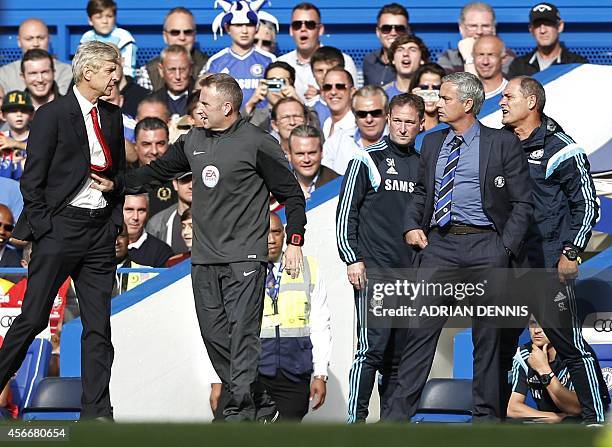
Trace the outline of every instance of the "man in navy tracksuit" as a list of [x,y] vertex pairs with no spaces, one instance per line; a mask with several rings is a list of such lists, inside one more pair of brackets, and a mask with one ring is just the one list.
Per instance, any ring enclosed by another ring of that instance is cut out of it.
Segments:
[[551,269],[555,274],[552,281],[548,280],[543,295],[538,293],[538,299],[544,299],[532,308],[554,347],[568,366],[582,409],[582,418],[585,423],[603,423],[609,399],[598,362],[590,347],[583,339],[577,314],[574,281],[578,274],[578,255],[585,249],[598,215],[599,207],[587,157],[583,149],[570,138],[555,121],[543,114],[545,102],[545,90],[539,82],[529,77],[513,78],[504,91],[500,103],[503,114],[502,123],[519,137],[529,164],[531,176],[534,181],[533,199],[535,205],[534,220],[526,237],[524,251],[524,266]]
[[385,397],[390,395],[392,385],[389,381],[393,370],[393,345],[401,344],[401,329],[367,327],[368,309],[368,298],[366,294],[366,269],[393,268],[410,268],[413,260],[413,251],[403,244],[401,222],[417,178],[419,157],[414,147],[414,140],[424,125],[424,102],[414,94],[404,94],[394,97],[389,106],[388,121],[389,135],[377,143],[357,152],[347,168],[341,190],[337,212],[337,240],[340,257],[347,265],[348,278],[354,288],[357,317],[358,347],[350,373],[350,383],[348,417],[348,423],[365,422],[368,412],[368,406],[377,370],[382,372],[381,395],[381,419],[385,417]]

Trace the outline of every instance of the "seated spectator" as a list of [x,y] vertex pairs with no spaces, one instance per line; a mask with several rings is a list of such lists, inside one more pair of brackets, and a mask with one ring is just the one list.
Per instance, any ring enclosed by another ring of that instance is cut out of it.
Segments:
[[502,40],[496,36],[491,35],[489,36],[483,36],[478,39],[474,45],[473,52],[474,63],[477,75],[483,84],[485,92],[485,100],[493,97],[502,93],[508,82],[504,77],[502,71],[502,62],[505,51],[505,46]]
[[271,111],[273,107],[280,99],[291,97],[300,100],[294,88],[295,76],[295,70],[288,63],[277,61],[269,64],[264,71],[264,79],[260,80],[256,89],[241,111],[242,116],[251,123],[267,131],[271,130]]
[[181,253],[175,255],[168,260],[165,267],[171,267],[191,257],[191,253],[193,234],[192,216],[191,209],[187,208],[181,216],[181,235],[186,246],[187,250]]
[[[3,130],[5,127],[5,123],[1,110],[1,108],[5,94],[5,93],[4,89],[0,86],[0,130]],[[1,66],[0,69],[2,68]]]
[[[49,51],[49,34],[48,29],[45,23],[38,19],[31,18],[22,22],[19,27],[17,38],[17,42],[23,54],[32,49],[40,49],[45,51]],[[16,90],[25,90],[26,86],[21,75],[23,71],[21,65],[22,59],[19,59],[0,67],[0,87],[5,92]],[[55,69],[55,79],[57,83],[59,94],[64,95],[67,91],[72,82],[73,75],[71,65],[60,61],[54,57],[53,60],[53,66]]]
[[187,114],[181,117],[176,123],[176,131],[178,136],[188,133],[193,127],[203,127],[204,124],[200,115],[199,114],[199,102],[200,90],[196,90],[190,94],[187,103]]
[[388,51],[388,57],[395,69],[396,75],[395,81],[384,86],[384,89],[390,99],[399,94],[409,92],[410,84],[412,76],[420,66],[429,61],[430,54],[429,50],[422,40],[414,35],[404,35],[397,38],[391,45]]
[[192,201],[192,173],[188,172],[179,176],[172,181],[173,187],[177,194],[179,200],[176,204],[169,207],[152,216],[146,225],[146,229],[148,233],[163,241],[170,246],[175,254],[183,253],[188,250],[181,233],[181,220],[183,213],[191,207]]
[[319,93],[306,103],[316,111],[321,126],[331,115],[329,108],[323,99],[321,89],[328,71],[336,67],[344,68],[344,60],[342,52],[337,48],[329,46],[320,46],[311,57],[311,64],[313,75],[315,79]]
[[[162,37],[166,46],[175,45],[179,45],[184,47],[190,54],[192,63],[191,68],[191,77],[194,83],[196,81],[200,72],[208,60],[208,56],[198,49],[196,42],[197,31],[194,17],[192,13],[189,9],[182,7],[177,7],[170,10],[164,20]],[[139,69],[137,75],[137,81],[139,85],[151,91],[156,91],[164,86],[164,81],[160,74],[159,69],[160,57],[158,56],[147,62],[147,64]]]
[[9,128],[7,132],[0,132],[0,176],[17,180],[19,180],[23,171],[25,160],[25,152],[27,141],[29,134],[29,124],[33,114],[34,110],[28,95],[24,92],[20,91],[12,91],[7,94],[1,108],[3,116],[5,118]]
[[19,186],[19,182],[11,179],[0,176],[0,204],[7,206],[10,210],[16,222],[23,209],[23,200]]
[[165,84],[153,93],[153,96],[165,102],[172,118],[176,115],[177,118],[186,114],[187,108],[187,99],[189,94],[193,89],[194,83],[190,75],[192,62],[189,53],[183,46],[177,45],[170,45],[162,51],[160,57],[159,72]]
[[[286,62],[296,70],[296,90],[301,99],[307,102],[313,99],[318,93],[310,63],[312,55],[321,46],[320,38],[324,33],[325,29],[321,19],[321,12],[313,3],[299,3],[292,9],[291,21],[289,31],[294,41],[296,49],[280,56],[279,60]],[[352,79],[356,80],[358,75],[356,66],[352,58],[343,52],[344,62],[344,67],[350,74]]]
[[[148,280],[157,275],[157,273],[129,272],[121,272],[117,271],[115,275],[115,282],[112,293],[112,298],[126,292],[138,286]],[[115,248],[115,253],[117,266],[117,270],[124,268],[140,268],[148,266],[139,264],[131,260],[129,256],[129,237],[126,224],[124,223],[121,233],[116,237]]]
[[306,199],[309,200],[313,192],[318,188],[338,177],[338,174],[325,166],[320,165],[323,155],[322,146],[323,144],[321,131],[317,128],[303,123],[292,130],[289,137],[289,161],[294,170],[294,172]]
[[[237,5],[237,9],[229,10],[224,8],[225,12],[220,14],[222,18],[219,25],[217,19],[213,22],[213,33],[225,31],[231,37],[231,45],[210,57],[205,69],[199,74],[210,73],[229,73],[239,84],[243,93],[243,100],[241,108],[244,108],[257,88],[267,66],[276,60],[276,56],[261,49],[254,44],[255,36],[259,23],[259,9],[264,2],[249,2],[234,0],[223,3],[226,5],[231,4],[232,8]],[[273,20],[277,23],[275,18],[266,12],[265,17]]]
[[123,209],[124,221],[127,227],[129,239],[128,251],[130,259],[141,265],[156,267],[163,267],[173,254],[172,250],[169,245],[157,238],[147,233],[145,229],[145,224],[149,215],[149,197],[145,194],[139,194],[137,195],[126,195]]
[[14,219],[11,210],[5,205],[0,205],[0,268],[5,267],[21,267],[21,257],[16,250],[9,246],[9,242],[14,228]]
[[272,23],[264,20],[260,20],[260,25],[256,32],[254,42],[255,46],[262,50],[275,55],[277,54],[277,46],[276,44],[277,30],[276,26]]
[[272,109],[271,116],[271,126],[276,134],[282,149],[287,158],[289,155],[289,136],[292,130],[297,126],[305,123],[308,115],[306,107],[300,100],[292,97],[288,97],[279,100]]
[[510,67],[508,74],[509,79],[522,75],[530,76],[555,64],[588,63],[587,59],[568,50],[560,40],[560,35],[564,30],[564,23],[556,6],[550,3],[539,3],[532,8],[529,15],[529,31],[536,42],[536,48],[525,55],[515,59]]
[[24,55],[21,64],[21,72],[25,85],[25,90],[29,95],[35,111],[42,105],[52,101],[59,96],[59,91],[54,79],[55,73],[54,62],[52,57],[47,51],[40,49],[33,49],[27,51]]
[[355,91],[354,80],[348,71],[340,67],[336,67],[329,70],[325,76],[321,87],[323,98],[329,109],[331,115],[322,124],[322,128],[325,140],[331,137],[335,132],[345,130],[350,131],[354,131],[356,125],[354,116],[351,110],[351,100]]
[[[531,342],[519,347],[513,361],[512,376],[512,392],[508,405],[507,412],[508,418],[526,418],[548,423],[556,423],[561,422],[567,417],[579,417],[581,413],[581,406],[573,386],[566,362],[559,358],[556,351],[537,321],[532,315],[529,322]],[[529,391],[536,404],[537,410],[529,406],[524,401]]]
[[[135,149],[137,157],[137,163],[129,167],[133,169],[146,165],[165,154],[169,145],[168,140],[169,134],[167,125],[161,120],[157,118],[145,118],[138,122],[135,129]],[[161,211],[176,204],[178,199],[176,192],[172,186],[172,182],[166,182],[154,187],[149,193],[150,202],[149,205],[149,211],[151,215],[155,215]]]
[[381,48],[369,53],[364,57],[363,64],[363,73],[364,85],[373,85],[384,86],[394,81],[396,77],[395,69],[388,56],[388,50],[397,37],[407,34],[411,34],[409,23],[409,14],[405,7],[397,3],[392,3],[383,6],[378,12],[377,19],[376,34],[381,44]]
[[112,0],[89,0],[86,9],[89,20],[89,24],[94,29],[85,32],[81,38],[80,43],[82,43],[95,40],[115,45],[120,52],[123,62],[123,71],[130,76],[135,76],[137,46],[134,38],[130,32],[122,28],[116,27],[116,20],[117,4]]
[[170,114],[166,102],[153,96],[148,96],[138,103],[135,119],[137,123],[141,121],[145,118],[156,118],[162,121],[168,125],[170,121]]
[[[459,29],[462,40],[458,42],[458,48],[447,50],[439,56],[437,63],[444,68],[447,73],[466,71],[476,75],[472,54],[473,52],[473,46],[477,38],[486,35],[496,35],[496,20],[495,13],[492,7],[486,3],[480,2],[465,4],[461,11],[459,23]],[[512,50],[508,49],[503,60],[502,69],[504,75],[508,74],[509,67],[516,55]]]
[[423,98],[425,106],[425,119],[424,130],[428,130],[438,125],[439,121],[437,103],[439,99],[439,93],[443,78],[446,74],[444,70],[440,65],[433,63],[427,63],[420,66],[413,75],[409,88],[410,92],[415,94]]
[[336,133],[324,142],[322,164],[340,175],[344,175],[349,163],[352,159],[356,149],[362,149],[378,142],[386,132],[386,121],[388,110],[388,98],[383,89],[377,86],[366,86],[357,90],[352,100],[352,111],[356,118],[357,130],[345,130]]

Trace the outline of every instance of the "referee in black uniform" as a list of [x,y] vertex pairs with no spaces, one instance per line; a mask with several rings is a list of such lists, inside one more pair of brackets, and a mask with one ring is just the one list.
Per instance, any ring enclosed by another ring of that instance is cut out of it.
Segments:
[[196,309],[203,339],[215,370],[231,394],[224,411],[225,421],[270,420],[275,417],[274,407],[266,397],[253,395],[261,349],[259,336],[262,316],[267,259],[267,239],[269,228],[269,193],[285,206],[287,221],[287,246],[282,265],[296,278],[303,266],[301,249],[306,221],[304,196],[276,140],[268,133],[242,119],[239,112],[243,94],[237,82],[228,74],[214,74],[201,81],[199,112],[205,128],[195,128],[178,139],[161,158],[129,174],[123,184],[116,187],[129,193],[140,192],[147,184],[157,184],[176,177],[181,172],[193,171],[193,197],[192,208],[194,228],[192,255],[192,278]]

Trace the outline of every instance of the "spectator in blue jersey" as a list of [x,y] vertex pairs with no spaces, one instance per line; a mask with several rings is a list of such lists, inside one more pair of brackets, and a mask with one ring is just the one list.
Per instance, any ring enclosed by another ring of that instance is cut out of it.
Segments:
[[333,170],[340,175],[344,175],[350,162],[358,151],[380,141],[386,132],[386,127],[388,107],[388,98],[383,89],[377,86],[366,86],[356,91],[352,99],[352,113],[355,117],[357,128],[337,131],[330,138],[325,141],[323,155],[323,165]]
[[[164,21],[162,35],[164,42],[167,46],[174,45],[179,45],[184,47],[190,54],[193,63],[191,71],[191,76],[194,82],[197,80],[200,72],[205,65],[208,59],[207,55],[197,48],[196,35],[197,37],[197,30],[194,17],[191,11],[183,7],[177,7],[172,9],[168,12]],[[157,56],[138,69],[137,77],[137,81],[139,85],[148,90],[153,91],[160,89],[164,82],[159,73],[158,66],[161,58]]]
[[329,46],[320,46],[312,56],[310,65],[319,91],[319,94],[308,101],[307,105],[313,108],[317,114],[321,125],[331,116],[331,112],[322,96],[321,91],[327,72],[333,68],[337,67],[344,68],[344,58],[342,52],[337,48]]
[[[324,33],[325,29],[322,22],[320,10],[316,6],[311,3],[300,3],[293,8],[291,18],[290,29],[290,33],[296,45],[296,49],[278,58],[288,63],[296,69],[296,91],[305,101],[309,101],[318,94],[315,80],[312,72],[310,63],[312,55],[321,45],[320,38]],[[343,54],[344,60],[344,66],[351,75],[354,80],[357,80],[357,68],[352,58],[348,54]]]
[[[567,417],[580,417],[581,407],[566,362],[558,356],[557,352],[535,318],[531,316],[529,323],[529,329],[531,341],[519,347],[513,360],[512,375],[512,392],[508,405],[507,412],[508,418],[519,418],[533,420],[546,423],[556,423],[561,422]],[[529,392],[536,403],[537,408],[533,408],[525,403],[525,398]]]
[[86,8],[89,19],[89,23],[93,29],[86,32],[81,38],[80,43],[82,43],[94,40],[113,44],[117,46],[120,52],[123,62],[123,68],[125,73],[130,76],[135,76],[137,46],[134,38],[130,32],[122,28],[116,27],[116,22],[117,4],[112,0],[89,0]]
[[390,99],[399,94],[409,92],[410,83],[413,74],[420,66],[429,61],[430,54],[429,50],[423,41],[418,37],[414,35],[404,35],[397,38],[391,45],[388,51],[388,57],[395,68],[396,74],[395,81],[383,86]]
[[[251,10],[249,5],[245,2],[237,2],[242,9],[227,11],[221,22],[222,29],[230,36],[232,42],[230,46],[211,56],[206,66],[200,74],[209,73],[227,73],[236,79],[243,92],[243,100],[242,107],[246,106],[249,100],[256,90],[267,66],[277,59],[274,55],[257,47],[254,42],[259,22],[259,16],[260,12]],[[213,30],[216,34],[217,29],[213,22]],[[245,5],[250,9],[245,11]],[[273,17],[266,13],[266,16]]]
[[185,48],[179,45],[170,45],[162,51],[160,57],[159,72],[164,81],[164,86],[153,93],[153,96],[166,102],[171,116],[177,118],[186,114],[187,110],[187,101],[189,94],[193,89],[194,83],[190,75],[192,64],[191,56]]
[[425,117],[424,130],[428,130],[433,128],[439,124],[438,110],[437,103],[439,99],[439,91],[442,83],[442,79],[446,74],[444,69],[439,65],[435,63],[427,63],[420,66],[414,73],[411,80],[409,89],[411,93],[415,94],[423,98],[425,106]]
[[395,79],[395,69],[388,57],[388,50],[395,39],[400,36],[411,33],[409,23],[409,14],[405,7],[397,3],[392,3],[383,6],[379,11],[377,17],[376,34],[381,44],[381,48],[373,51],[365,56],[363,62],[363,73],[364,85],[374,85],[383,86],[391,82]]
[[29,134],[29,124],[33,114],[34,110],[28,95],[22,91],[13,91],[7,93],[2,104],[1,110],[9,128],[7,132],[0,132],[0,176],[10,178],[18,181],[23,171],[23,164],[25,161],[25,152],[27,141]]

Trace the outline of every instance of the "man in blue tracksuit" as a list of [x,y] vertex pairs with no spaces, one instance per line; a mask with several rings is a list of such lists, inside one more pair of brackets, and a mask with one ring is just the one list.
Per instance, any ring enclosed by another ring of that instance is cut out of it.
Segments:
[[[401,351],[401,329],[367,327],[369,297],[366,296],[366,267],[370,271],[383,268],[395,269],[411,267],[414,255],[412,250],[403,244],[401,222],[417,178],[419,157],[414,147],[414,140],[424,125],[424,104],[421,98],[412,94],[403,94],[395,97],[390,103],[387,118],[390,133],[379,142],[356,152],[347,169],[341,189],[337,213],[337,240],[340,257],[347,265],[348,278],[354,288],[357,317],[358,344],[349,379],[350,383],[348,417],[348,423],[365,422],[377,370],[382,372],[383,380],[379,389],[381,396],[381,419],[385,418],[385,396],[391,395],[389,376],[398,369],[393,367],[393,350],[388,348],[396,344]],[[377,110],[367,110],[373,116],[381,112]],[[365,110],[355,110],[356,114],[364,114]]]
[[583,339],[576,306],[574,280],[578,274],[578,255],[585,249],[598,216],[599,208],[587,158],[584,150],[572,140],[554,120],[544,115],[545,93],[543,86],[531,77],[519,77],[511,80],[505,89],[500,103],[503,114],[502,123],[519,137],[529,163],[531,177],[534,181],[534,220],[526,237],[522,265],[532,268],[557,270],[553,281],[548,280],[543,295],[539,293],[537,306],[532,309],[556,350],[568,366],[582,409],[582,418],[585,423],[603,424],[609,398],[598,362],[590,347]]

